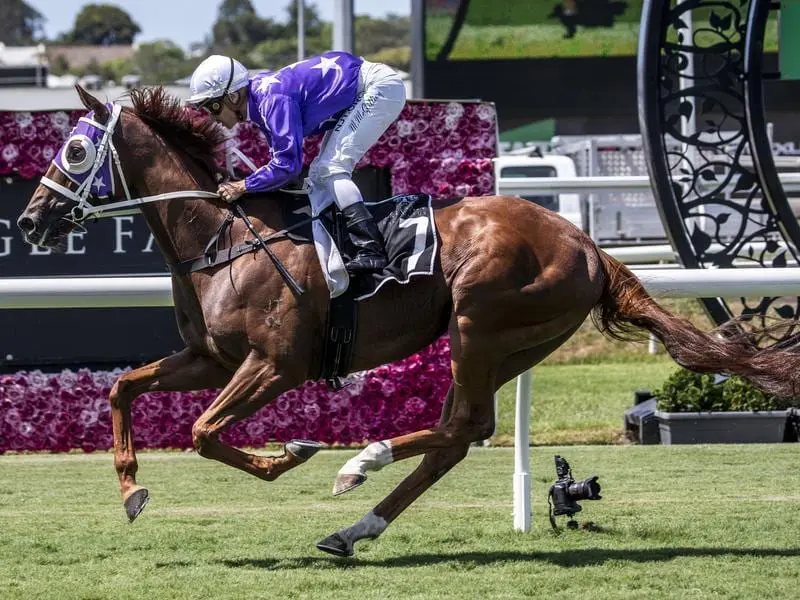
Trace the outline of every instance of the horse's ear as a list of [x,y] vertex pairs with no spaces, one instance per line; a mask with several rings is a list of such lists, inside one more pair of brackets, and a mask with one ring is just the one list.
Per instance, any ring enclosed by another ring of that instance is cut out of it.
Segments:
[[84,88],[78,84],[76,84],[75,88],[83,105],[89,110],[94,112],[95,120],[98,122],[103,124],[107,122],[110,115],[107,107],[103,103],[88,92]]

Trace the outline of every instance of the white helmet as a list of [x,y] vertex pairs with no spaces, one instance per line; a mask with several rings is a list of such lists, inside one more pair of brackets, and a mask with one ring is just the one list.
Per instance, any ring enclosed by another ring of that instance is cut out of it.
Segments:
[[200,104],[211,99],[220,98],[227,94],[238,90],[246,86],[249,81],[248,70],[240,63],[232,58],[219,55],[211,55],[200,63],[193,73],[190,82],[190,97],[185,101],[189,104]]

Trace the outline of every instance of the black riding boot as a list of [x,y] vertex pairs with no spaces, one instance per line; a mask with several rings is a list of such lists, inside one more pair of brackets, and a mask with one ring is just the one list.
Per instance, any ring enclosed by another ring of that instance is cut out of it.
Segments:
[[371,214],[361,201],[342,209],[342,213],[346,219],[345,226],[351,241],[358,251],[350,262],[345,265],[347,271],[351,273],[370,271],[380,271],[387,265],[388,261],[385,250],[383,238]]

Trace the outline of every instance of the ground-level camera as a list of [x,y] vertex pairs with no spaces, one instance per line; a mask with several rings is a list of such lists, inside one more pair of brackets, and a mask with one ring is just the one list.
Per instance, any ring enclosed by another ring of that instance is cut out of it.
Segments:
[[601,488],[596,475],[590,477],[582,481],[577,481],[573,478],[569,463],[559,455],[554,456],[557,478],[555,482],[550,488],[548,495],[548,502],[550,506],[550,512],[549,516],[552,527],[557,530],[555,516],[566,515],[570,518],[566,527],[577,528],[578,524],[572,517],[583,509],[578,503],[579,500],[598,500],[602,498],[600,494]]

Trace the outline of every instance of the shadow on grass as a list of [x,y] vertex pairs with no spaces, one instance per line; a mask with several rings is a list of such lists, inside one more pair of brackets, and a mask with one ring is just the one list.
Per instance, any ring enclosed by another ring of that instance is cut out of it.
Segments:
[[562,567],[583,567],[601,565],[609,561],[617,561],[641,563],[670,561],[677,558],[692,557],[719,557],[726,556],[764,558],[800,556],[800,548],[706,548],[665,547],[650,549],[621,549],[617,550],[599,549],[568,550],[561,552],[471,552],[452,554],[415,554],[376,560],[352,558],[342,559],[321,556],[285,559],[260,559],[244,558],[215,561],[229,568],[251,568],[273,570],[285,570],[315,568],[349,569],[359,567],[401,568],[453,564],[477,567],[507,562],[546,562]]

